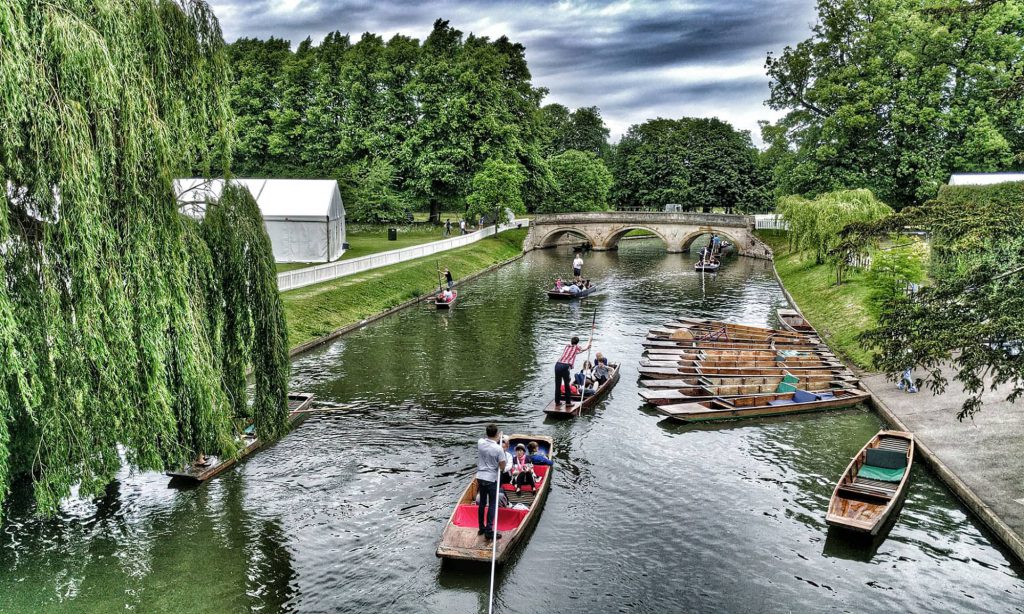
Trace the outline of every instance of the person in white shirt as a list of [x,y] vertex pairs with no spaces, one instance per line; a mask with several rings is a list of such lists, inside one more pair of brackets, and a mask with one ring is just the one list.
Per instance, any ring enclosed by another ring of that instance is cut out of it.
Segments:
[[581,277],[582,268],[583,264],[583,260],[580,254],[577,254],[574,259],[572,264],[573,268],[573,272],[574,278]]
[[[493,526],[494,512],[495,508],[498,504],[498,487],[500,474],[506,470],[506,453],[500,444],[500,434],[495,424],[488,424],[486,428],[486,438],[478,439],[478,467],[476,478],[479,496],[478,509],[478,517],[479,535],[484,535],[486,539],[501,539],[500,534],[496,534]],[[488,510],[488,505],[493,506]]]

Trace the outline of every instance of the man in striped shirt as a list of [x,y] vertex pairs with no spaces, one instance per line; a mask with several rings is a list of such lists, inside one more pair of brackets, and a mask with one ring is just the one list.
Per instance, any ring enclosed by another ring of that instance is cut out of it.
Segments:
[[590,343],[585,347],[579,346],[579,337],[573,336],[570,343],[565,347],[561,356],[555,364],[556,392],[555,398],[556,406],[563,404],[563,385],[564,387],[564,393],[565,403],[571,402],[570,385],[570,380],[571,374],[577,354],[590,349]]

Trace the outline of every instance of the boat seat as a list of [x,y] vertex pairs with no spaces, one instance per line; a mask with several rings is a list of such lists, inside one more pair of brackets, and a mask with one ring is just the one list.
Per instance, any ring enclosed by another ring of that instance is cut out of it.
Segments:
[[901,481],[906,470],[907,461],[905,452],[900,452],[895,450],[879,448],[867,448],[865,455],[865,460],[857,475],[858,480],[863,479],[874,482],[884,483]]
[[[539,465],[534,465],[534,473],[536,477],[536,490],[539,490],[549,470],[549,466]],[[508,492],[514,492],[516,487],[512,484],[502,484],[502,490]],[[520,487],[521,492],[534,492],[535,488],[528,485],[525,485]]]
[[[456,526],[476,529],[479,527],[478,522],[478,505],[474,504],[459,504],[452,518],[452,523]],[[508,508],[499,508],[498,513],[498,531],[506,531],[518,528],[529,511],[530,510],[519,510]],[[485,513],[491,514],[489,507],[485,509]]]

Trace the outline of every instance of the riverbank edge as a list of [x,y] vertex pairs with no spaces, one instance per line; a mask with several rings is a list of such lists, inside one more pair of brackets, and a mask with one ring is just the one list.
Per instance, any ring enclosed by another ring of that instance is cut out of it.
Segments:
[[[940,479],[1002,544],[1017,558],[1018,562],[1024,564],[1024,537],[1018,534],[1006,523],[954,472],[924,443],[915,437],[915,447],[918,454]],[[869,394],[871,408],[890,426],[903,431],[912,432],[898,415],[872,390],[861,379],[858,383],[858,387]],[[790,306],[803,316],[803,312],[786,287],[772,260],[772,271]],[[860,377],[865,372],[841,358],[846,365]]]
[[[392,314],[434,297],[436,293],[431,292],[413,298],[363,319],[336,329],[325,335],[313,339],[294,347],[289,350],[289,358],[294,358],[343,336],[348,333],[359,329]],[[527,252],[523,251],[518,255],[471,274],[455,282],[453,286],[458,287],[481,276],[499,269],[524,257]]]

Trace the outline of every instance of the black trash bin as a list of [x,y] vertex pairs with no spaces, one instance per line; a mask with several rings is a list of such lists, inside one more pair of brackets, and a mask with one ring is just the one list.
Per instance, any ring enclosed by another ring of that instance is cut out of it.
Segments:
[[391,228],[388,228],[388,240],[391,241],[396,241],[397,239],[397,228],[393,227],[389,227]]

